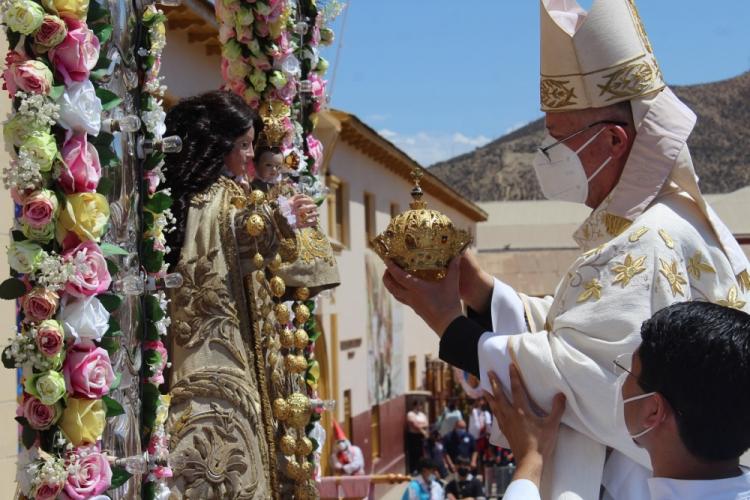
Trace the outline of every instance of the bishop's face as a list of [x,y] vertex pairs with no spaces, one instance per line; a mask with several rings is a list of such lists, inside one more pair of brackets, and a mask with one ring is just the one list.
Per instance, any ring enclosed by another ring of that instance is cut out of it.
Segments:
[[254,154],[253,146],[254,136],[254,129],[250,128],[249,130],[235,140],[233,148],[225,158],[225,163],[230,172],[234,175],[239,177],[243,177],[247,176],[248,168],[251,164]]

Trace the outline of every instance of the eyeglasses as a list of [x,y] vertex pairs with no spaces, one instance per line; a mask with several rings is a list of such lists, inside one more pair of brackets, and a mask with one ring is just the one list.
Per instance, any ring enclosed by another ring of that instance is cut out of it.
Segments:
[[592,123],[584,128],[577,131],[563,138],[552,144],[545,147],[539,149],[543,154],[549,158],[549,156],[547,153],[550,149],[590,129],[599,125],[615,125],[624,127],[628,125],[627,123],[618,121],[608,120],[601,120],[596,122]]

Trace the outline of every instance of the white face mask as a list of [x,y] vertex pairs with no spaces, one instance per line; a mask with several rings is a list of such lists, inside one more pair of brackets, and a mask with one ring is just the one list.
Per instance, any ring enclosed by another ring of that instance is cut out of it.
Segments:
[[[625,429],[627,429],[624,418],[624,405],[628,403],[647,398],[657,393],[655,392],[651,392],[638,395],[624,399],[622,397],[622,389],[625,380],[629,374],[624,372],[617,380],[615,385],[617,393],[615,394],[617,403],[616,408],[616,422],[625,426]],[[630,434],[628,429],[629,436],[634,440],[643,436],[655,428],[659,424],[656,424],[635,434]]]
[[[589,182],[600,173],[602,169],[608,165],[612,158],[608,157],[595,171],[591,176],[587,177],[583,166],[578,154],[595,140],[606,128],[602,128],[576,151],[571,150],[568,146],[563,143],[556,144],[545,152],[538,150],[534,159],[534,169],[544,195],[549,200],[567,201],[577,203],[585,203],[588,197]],[[542,149],[559,142],[547,132],[541,146]]]
[[339,451],[346,451],[348,447],[348,445],[347,443],[342,441],[343,442],[339,442],[337,446]]

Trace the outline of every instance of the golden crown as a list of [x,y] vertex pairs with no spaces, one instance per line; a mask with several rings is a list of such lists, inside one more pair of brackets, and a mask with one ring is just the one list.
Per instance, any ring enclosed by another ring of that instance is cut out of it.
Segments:
[[467,231],[456,229],[450,219],[439,211],[427,209],[427,204],[422,199],[424,194],[419,182],[424,173],[419,169],[415,169],[411,174],[415,184],[411,194],[413,200],[410,204],[410,210],[402,213],[393,218],[385,231],[376,237],[372,242],[375,251],[383,259],[390,259],[400,267],[412,274],[426,280],[436,281],[445,277],[449,262],[472,242],[472,237]]
[[275,147],[280,147],[287,133],[285,123],[285,119],[289,117],[290,113],[290,108],[280,101],[268,101],[261,106],[259,113],[263,123],[263,128],[258,139],[258,146]]

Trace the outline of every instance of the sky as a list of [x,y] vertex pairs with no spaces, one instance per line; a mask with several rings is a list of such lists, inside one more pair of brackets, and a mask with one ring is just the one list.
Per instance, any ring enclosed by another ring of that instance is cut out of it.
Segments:
[[[333,24],[338,40],[322,54],[332,63],[328,73],[331,107],[354,114],[425,166],[475,149],[541,116],[538,97],[539,41],[539,4],[536,0],[347,0],[347,10]],[[637,5],[667,82],[674,85],[702,83],[730,78],[750,69],[750,0],[638,0]],[[590,8],[593,0],[578,0],[584,8]]]

